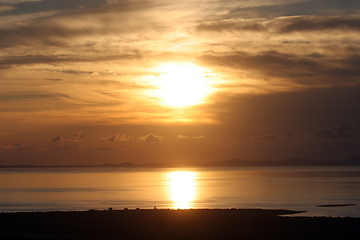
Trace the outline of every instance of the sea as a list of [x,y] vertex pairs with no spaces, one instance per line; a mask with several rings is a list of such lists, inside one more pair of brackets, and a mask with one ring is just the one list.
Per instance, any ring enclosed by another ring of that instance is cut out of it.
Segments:
[[307,211],[296,215],[305,216],[360,217],[360,167],[310,166],[312,167],[250,167],[194,168],[181,169],[171,168],[98,168],[94,167],[80,168],[0,168],[0,212],[68,211],[123,209],[190,209],[242,208],[261,209],[287,209],[301,211]]

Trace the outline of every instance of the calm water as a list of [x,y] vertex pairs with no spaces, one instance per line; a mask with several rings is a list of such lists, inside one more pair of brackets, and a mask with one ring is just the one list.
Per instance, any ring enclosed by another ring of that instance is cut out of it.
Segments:
[[[107,209],[111,207],[115,209],[132,208],[191,208],[254,208],[303,210],[308,212],[301,215],[320,216],[353,216],[360,217],[360,167],[244,167],[240,168],[204,169],[127,169],[105,168],[63,168],[41,169],[0,169],[0,212],[19,211],[85,210],[92,209]],[[356,204],[356,206],[325,208],[318,208],[317,205],[332,205],[335,204]]]

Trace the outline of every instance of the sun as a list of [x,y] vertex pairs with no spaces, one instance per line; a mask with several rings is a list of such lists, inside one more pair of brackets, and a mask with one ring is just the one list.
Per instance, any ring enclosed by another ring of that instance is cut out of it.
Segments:
[[211,88],[209,84],[207,77],[209,70],[198,66],[191,63],[169,63],[160,65],[157,69],[160,73],[156,82],[157,87],[156,94],[162,101],[164,105],[175,107],[181,107],[194,105],[201,104],[206,96],[211,92]]

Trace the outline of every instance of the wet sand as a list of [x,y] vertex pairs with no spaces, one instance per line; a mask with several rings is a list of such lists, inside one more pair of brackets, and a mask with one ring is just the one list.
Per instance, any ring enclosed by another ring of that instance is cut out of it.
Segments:
[[[208,209],[186,210],[151,210],[140,209],[136,210],[121,210],[62,212],[0,213],[0,239],[125,239],[183,239],[188,240],[197,239],[240,239],[244,240],[271,239],[360,239],[360,218],[303,217],[296,217],[296,211],[282,210],[240,209]],[[294,214],[290,217],[280,216]]]

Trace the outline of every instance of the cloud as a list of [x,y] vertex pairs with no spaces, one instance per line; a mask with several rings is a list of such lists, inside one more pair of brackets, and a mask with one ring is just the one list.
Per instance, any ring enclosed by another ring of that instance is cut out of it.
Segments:
[[57,136],[53,138],[48,141],[56,143],[61,142],[65,142],[69,140],[64,139],[60,136]]
[[359,84],[360,69],[358,68],[360,61],[358,38],[360,33],[360,17],[356,15],[340,15],[338,16],[284,16],[272,19],[260,18],[255,19],[235,18],[216,19],[199,23],[195,29],[196,33],[210,35],[205,38],[210,47],[202,55],[198,55],[198,59],[209,68],[215,69],[220,72],[227,71],[228,79],[234,78],[239,79],[238,89],[245,89],[256,92],[255,86],[242,86],[240,79],[249,79],[245,82],[266,85],[273,90],[278,88],[279,84],[284,85],[279,88],[304,87],[304,88],[315,87],[346,86]]
[[0,145],[0,150],[10,150],[17,149],[17,147],[10,145]]
[[182,135],[178,135],[178,138],[176,139],[182,140],[186,140],[190,138],[187,136]]
[[20,15],[50,12],[50,13],[55,12],[53,15],[58,16],[81,15],[96,14],[104,14],[114,12],[126,12],[131,11],[131,12],[140,10],[147,9],[152,6],[158,6],[157,2],[145,1],[140,2],[136,1],[110,0],[97,0],[93,1],[85,0],[79,0],[75,1],[71,0],[42,0],[36,1],[28,0],[23,2],[8,5],[15,6],[17,10],[7,14],[8,15]]
[[17,8],[14,8],[16,7],[6,5],[0,5],[0,13],[12,11]]
[[9,15],[18,15],[44,12],[59,11],[63,11],[63,14],[69,14],[69,12],[74,12],[78,11],[82,9],[86,9],[99,7],[106,4],[108,0],[98,0],[94,1],[82,0],[73,1],[69,0],[42,0],[38,1],[34,0],[26,0],[28,1],[15,2],[14,4],[10,4],[14,7],[16,7],[16,11],[6,14]]
[[16,143],[13,145],[17,148],[22,147],[22,144],[18,143]]
[[150,142],[161,142],[164,138],[165,140],[165,138],[161,136],[157,136],[152,134],[149,134],[143,137],[139,137],[140,140]]
[[73,141],[77,142],[78,141],[82,140],[85,136],[83,132],[80,131],[78,132],[74,135]]
[[68,28],[54,24],[46,23],[36,23],[38,24],[27,25],[29,26],[23,24],[19,26],[4,28],[0,28],[1,39],[0,48],[5,48],[30,44],[34,46],[37,45],[52,46],[63,47],[67,45],[66,40],[64,39],[68,38],[92,34],[90,33],[94,33],[94,29],[74,29]]
[[[164,20],[155,24],[154,15],[149,16],[148,12],[152,6],[159,5],[158,3],[130,1],[119,1],[115,4],[109,6],[105,0],[88,1],[88,0],[73,1],[69,0],[47,0],[40,2],[32,2],[9,5],[15,10],[1,13],[2,16],[23,15],[25,16],[12,17],[12,21],[4,27],[0,27],[0,48],[5,48],[17,46],[21,46],[42,47],[59,47],[64,50],[68,47],[73,46],[77,51],[80,45],[83,47],[91,47],[91,51],[97,50],[93,47],[98,45],[99,40],[109,41],[113,43],[126,40],[137,38],[131,33],[151,32],[155,29],[161,29],[160,25],[165,24]],[[128,39],[124,36],[118,36],[121,35],[129,34]],[[153,34],[148,34],[147,39]],[[136,14],[137,18],[132,17]]]
[[206,138],[202,135],[198,136],[195,136],[191,138],[193,139],[202,139]]
[[[178,138],[176,139],[182,140],[186,140],[190,139],[190,137],[182,135],[178,135]],[[202,135],[198,136],[195,136],[191,137],[191,139],[195,139],[200,140],[198,139],[202,139],[206,138]]]
[[110,137],[102,139],[109,142],[111,142],[115,141],[119,138],[119,134],[116,134]]
[[19,94],[13,93],[15,94],[6,94],[0,95],[0,101],[6,101],[23,100],[42,99],[63,98],[62,97],[68,98],[68,96],[63,94],[53,94],[35,93],[23,94]]
[[290,132],[283,134],[269,134],[258,136],[253,136],[249,138],[252,140],[268,140],[277,139],[294,138],[298,138],[309,137],[319,139],[343,139],[358,138],[360,135],[360,123],[354,123],[351,121],[347,121],[340,124],[340,125],[336,127],[332,127],[328,126],[321,129],[317,130],[313,133],[303,134],[298,134],[294,132]]
[[283,138],[283,135],[269,134],[265,134],[267,135],[258,136],[254,136],[250,137],[251,140],[255,140],[264,139],[264,140],[269,139],[274,139]]
[[60,72],[63,72],[61,73],[74,74],[92,74],[94,73],[90,71],[88,72],[89,71],[84,71],[70,70],[64,70]]
[[320,55],[303,55],[295,53],[283,53],[276,51],[266,51],[262,52],[256,53],[237,52],[229,54],[207,54],[203,55],[198,59],[203,63],[215,66],[223,66],[235,70],[233,71],[245,70],[257,75],[267,81],[283,79],[287,81],[296,82],[307,86],[323,84],[327,86],[338,85],[348,85],[351,83],[358,83],[360,72],[359,64],[360,62],[360,56],[355,53],[350,56],[338,57],[336,59]]
[[294,132],[287,132],[289,133],[281,134],[265,134],[267,135],[253,136],[249,138],[252,140],[270,140],[276,139],[293,138],[297,138],[306,136],[303,134],[297,134]]
[[[29,65],[42,63],[47,64],[60,63],[64,63],[71,62],[69,63],[88,62],[114,61],[117,60],[125,60],[140,59],[143,57],[137,52],[133,54],[125,54],[121,55],[103,56],[86,57],[78,56],[63,56],[41,55],[32,55],[16,56],[3,58],[0,62],[0,68],[8,68],[14,65]],[[89,74],[92,72],[85,72],[87,71],[80,72],[70,71],[69,73],[75,74],[76,73]]]
[[228,32],[236,34],[236,33],[249,32],[263,32],[267,34],[287,34],[297,32],[318,32],[319,34],[334,31],[344,32],[353,31],[357,32],[360,31],[360,16],[297,16],[295,17],[284,17],[272,19],[254,19],[250,20],[240,19],[234,19],[218,20],[200,23],[196,26],[195,31],[200,32]]
[[218,32],[227,31],[231,32],[240,31],[240,32],[247,31],[252,31],[259,32],[264,31],[267,29],[266,28],[262,22],[248,21],[243,20],[233,21],[226,21],[220,20],[222,21],[218,21],[207,23],[202,23],[197,26],[195,30],[201,32]]
[[301,1],[291,2],[287,4],[282,2],[274,2],[274,4],[268,4],[272,1],[256,6],[248,6],[230,7],[227,14],[221,17],[228,18],[235,18],[239,17],[244,18],[267,18],[269,19],[281,16],[288,16],[311,15],[328,15],[332,13],[336,13],[341,15],[348,14],[354,14],[358,13],[359,6],[359,2],[356,0],[338,1],[340,0],[318,0],[316,1]]
[[120,141],[132,141],[135,139],[132,137],[126,137],[126,135],[125,134],[121,136],[120,134],[115,134],[115,135],[108,137],[103,138],[100,140],[104,140],[109,142]]
[[280,33],[303,32],[310,32],[314,31],[323,32],[336,30],[337,31],[360,31],[360,16],[300,16],[302,17],[288,18],[282,18],[278,20],[274,21],[269,24],[269,27],[275,28],[275,32]]
[[77,142],[81,140],[85,137],[84,133],[80,131],[79,131],[74,135],[73,139],[66,139],[61,136],[60,135],[53,138],[48,141],[56,143],[63,142]]
[[20,143],[16,143],[13,145],[9,145],[11,144],[5,145],[0,145],[0,150],[15,151],[19,151],[21,152],[25,150],[34,150],[38,149],[37,144],[33,144],[33,145],[26,146]]
[[320,129],[314,132],[315,137],[321,139],[347,139],[352,138],[356,136],[355,133],[359,128],[359,123],[354,123],[351,121],[341,123],[338,127],[330,127],[328,126],[322,129]]

